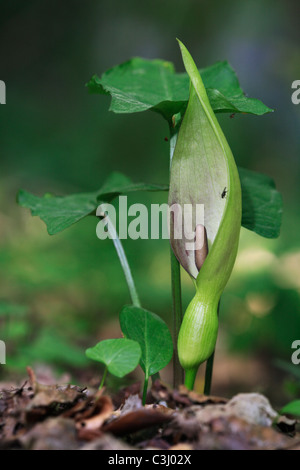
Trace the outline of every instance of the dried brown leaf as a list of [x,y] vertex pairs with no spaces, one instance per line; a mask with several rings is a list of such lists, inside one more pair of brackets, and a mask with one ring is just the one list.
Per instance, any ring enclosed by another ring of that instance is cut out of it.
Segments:
[[115,394],[112,398],[114,405],[116,409],[120,408],[130,396],[135,395],[141,395],[141,382],[136,382],[138,383],[131,384],[130,386],[120,389],[117,394]]
[[204,405],[207,404],[224,404],[228,402],[228,399],[221,397],[213,396],[209,396],[202,394],[200,394],[192,390],[188,390],[183,384],[179,388],[179,393],[180,395],[188,397],[191,401],[192,403],[196,403]]
[[85,419],[77,421],[76,425],[77,429],[84,429],[86,432],[91,431],[99,431],[105,421],[110,417],[114,410],[111,398],[105,395],[99,397],[96,401],[92,410],[89,410],[90,416]]
[[120,436],[136,432],[142,429],[161,425],[168,422],[172,419],[171,415],[163,413],[154,409],[145,409],[145,408],[127,414],[118,418],[107,424],[102,428],[104,432],[108,432],[115,435]]

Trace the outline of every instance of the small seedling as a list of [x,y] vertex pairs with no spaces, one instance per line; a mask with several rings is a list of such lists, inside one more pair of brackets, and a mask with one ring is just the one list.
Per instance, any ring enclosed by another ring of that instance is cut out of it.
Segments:
[[141,348],[137,342],[129,339],[120,338],[118,339],[110,339],[101,341],[93,347],[86,350],[86,356],[91,359],[101,363],[105,365],[105,369],[103,375],[99,389],[103,388],[107,373],[108,372],[117,377],[121,378],[133,371],[138,366],[141,355]]
[[155,375],[167,365],[172,358],[173,352],[173,344],[171,335],[167,326],[160,317],[153,313],[141,308],[132,306],[125,306],[120,313],[120,323],[123,334],[127,337],[137,341],[140,345],[142,353],[141,354],[140,364],[145,374],[145,379],[143,393],[143,402],[145,404],[148,385],[149,377]]

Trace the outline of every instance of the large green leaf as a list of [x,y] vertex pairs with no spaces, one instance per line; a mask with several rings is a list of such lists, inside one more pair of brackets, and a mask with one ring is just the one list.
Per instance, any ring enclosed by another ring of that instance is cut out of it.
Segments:
[[[173,64],[162,60],[148,60],[140,58],[134,58],[126,62],[116,66],[106,72],[100,77],[94,75],[87,85],[91,93],[108,94],[112,99],[110,110],[119,113],[128,113],[139,112],[151,109],[160,113],[169,121],[173,115],[184,110],[187,104],[189,96],[189,78],[187,73],[175,73]],[[246,113],[260,115],[273,111],[257,99],[247,97],[241,88],[235,73],[226,60],[215,64],[200,71],[212,107],[215,112]]]
[[[54,235],[67,228],[95,211],[102,200],[108,202],[118,195],[140,190],[160,191],[168,191],[168,185],[133,184],[126,176],[119,173],[113,173],[99,191],[95,191],[90,193],[76,194],[62,197],[46,195],[42,197],[35,196],[28,192],[20,190],[18,197],[18,201],[21,206],[29,208],[34,216],[38,216],[46,223],[49,235]],[[276,238],[280,231],[282,211],[282,199],[280,193],[276,190],[274,182],[271,178],[262,174],[239,168],[242,191],[242,225],[246,228],[253,231],[262,236],[269,238]]]
[[282,216],[282,198],[280,193],[276,190],[274,182],[271,178],[265,175],[241,168],[239,168],[239,172],[242,190],[242,225],[246,228],[253,231],[262,236],[268,238],[275,238],[279,236]]
[[138,343],[129,339],[121,338],[117,339],[109,339],[100,342],[92,348],[86,349],[86,356],[91,359],[102,363],[106,366],[109,372],[117,377],[121,378],[133,371],[138,366],[141,355],[141,349]]
[[26,191],[20,190],[18,196],[18,203],[22,206],[30,209],[33,216],[39,216],[44,221],[47,226],[48,232],[51,235],[56,234],[82,219],[84,217],[94,211],[97,204],[97,193],[88,193],[76,194],[63,197],[58,197],[46,195],[42,197],[35,196]]
[[147,378],[163,369],[171,360],[173,353],[173,344],[170,332],[165,322],[155,314],[148,311],[142,308],[133,306],[124,306],[120,314],[120,323],[123,334],[128,338],[137,341],[140,345],[142,353],[141,355],[140,364]]
[[168,185],[159,185],[139,183],[134,183],[127,177],[119,173],[113,173],[104,184],[100,190],[87,193],[82,193],[60,197],[47,194],[42,197],[36,196],[24,190],[19,191],[18,198],[18,203],[22,206],[30,209],[33,216],[38,216],[45,222],[49,234],[54,235],[74,224],[86,216],[94,212],[100,203],[104,201],[109,202],[119,195],[136,191],[163,191],[168,189]]

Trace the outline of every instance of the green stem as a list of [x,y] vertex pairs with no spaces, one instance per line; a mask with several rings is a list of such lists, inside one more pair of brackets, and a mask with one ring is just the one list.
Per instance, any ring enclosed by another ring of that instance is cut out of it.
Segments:
[[215,349],[214,351],[207,361],[206,366],[205,377],[204,394],[206,395],[210,395],[211,389],[212,378],[213,372],[214,359],[215,353]]
[[122,244],[119,238],[116,230],[112,222],[106,213],[105,217],[107,221],[107,228],[112,239],[120,261],[125,277],[130,294],[133,305],[137,307],[141,307],[141,305],[137,291],[135,285],[129,264]]
[[[213,371],[214,360],[215,354],[215,349],[212,354],[207,361],[206,366],[205,377],[204,394],[206,395],[210,395],[211,391],[211,387]],[[217,312],[219,317],[220,307],[220,300],[218,306],[218,310]]]
[[[178,349],[177,344],[179,332],[183,317],[181,290],[181,286],[180,265],[171,247],[171,275],[172,297],[173,327],[174,347],[173,370],[173,384],[174,388],[178,388],[184,381],[184,372],[180,364],[178,356]],[[172,122],[169,123],[170,135],[170,167],[177,139],[177,137],[180,125],[180,115],[177,115]]]
[[106,367],[103,374],[102,378],[99,388],[100,391],[103,388],[104,384],[107,374],[108,370],[107,367]]
[[198,367],[195,368],[186,370],[185,375],[185,385],[188,390],[193,390],[196,377],[198,369]]
[[[107,221],[107,228],[112,239],[120,261],[125,277],[128,287],[133,305],[137,307],[141,307],[141,305],[137,291],[135,285],[129,264],[122,244],[119,238],[115,228],[112,222],[106,213],[105,217]],[[143,394],[147,393],[148,384],[149,378],[145,379],[144,390]],[[160,378],[159,372],[151,376],[152,382]],[[145,391],[146,386],[146,393]]]
[[146,402],[148,386],[149,377],[146,374],[145,378],[143,392],[143,396],[142,401],[144,407],[146,403]]
[[[112,239],[120,261],[125,277],[128,287],[133,305],[137,307],[141,307],[141,304],[139,298],[133,278],[129,264],[121,241],[118,236],[117,232],[112,222],[106,213],[105,216],[107,223],[107,228]],[[148,384],[149,378],[145,379],[144,393],[148,394],[147,393]],[[159,372],[151,377],[153,383],[156,379],[160,379]],[[145,390],[146,386],[146,392]]]
[[184,373],[179,361],[178,354],[178,347],[177,345],[179,332],[183,317],[182,307],[181,288],[180,265],[171,248],[171,276],[172,292],[173,314],[173,327],[174,347],[173,370],[173,384],[174,388],[178,388],[180,384],[182,384],[184,380]]

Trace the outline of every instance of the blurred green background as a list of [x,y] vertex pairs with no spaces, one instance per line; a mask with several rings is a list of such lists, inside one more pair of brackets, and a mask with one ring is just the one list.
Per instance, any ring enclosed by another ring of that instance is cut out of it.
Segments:
[[[200,68],[226,58],[236,71],[243,89],[276,110],[273,114],[259,117],[238,114],[231,120],[228,115],[218,116],[239,165],[268,174],[274,178],[284,200],[284,213],[281,237],[276,240],[267,240],[243,229],[237,263],[222,301],[220,336],[218,343],[213,392],[226,394],[255,390],[267,393],[279,402],[299,394],[299,367],[291,364],[291,343],[300,336],[299,294],[300,290],[300,225],[298,204],[300,192],[299,128],[300,124],[300,108],[291,103],[291,82],[300,78],[299,44],[300,38],[299,19],[300,3],[292,0],[281,2],[266,0],[241,1],[155,0],[144,2],[135,0],[85,1],[60,2],[56,0],[32,1],[12,1],[1,4],[0,27],[0,77],[7,85],[7,104],[0,107],[0,275],[0,338],[7,342],[7,365],[0,367],[0,378],[5,381],[24,376],[24,367],[30,364],[46,374],[69,372],[71,379],[84,384],[100,376],[101,369],[85,359],[84,350],[103,338],[119,336],[118,314],[122,306],[130,301],[125,281],[111,241],[98,241],[95,231],[97,220],[91,217],[55,237],[49,236],[43,223],[15,204],[16,194],[20,187],[39,195],[49,191],[60,195],[98,189],[111,171],[121,171],[137,182],[168,183],[168,144],[163,138],[168,135],[167,126],[160,116],[150,112],[131,115],[118,115],[108,112],[110,97],[88,94],[85,84],[95,72],[100,74],[107,69],[132,57],[159,58],[174,62],[177,71],[184,71],[175,37],[179,37],[188,47]],[[172,326],[168,240],[128,240],[124,243],[143,305],[159,314]],[[165,202],[166,194],[158,193],[129,196],[131,202]],[[183,274],[183,297],[185,307],[193,292],[192,282]],[[171,381],[171,366],[161,374],[166,381]],[[197,383],[199,391],[202,385],[202,370]]]

